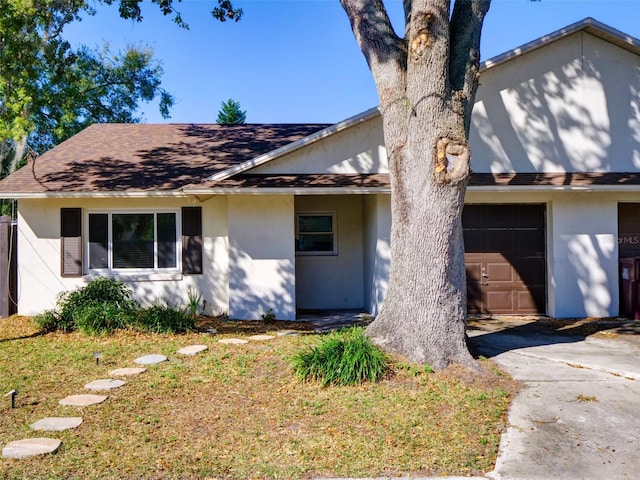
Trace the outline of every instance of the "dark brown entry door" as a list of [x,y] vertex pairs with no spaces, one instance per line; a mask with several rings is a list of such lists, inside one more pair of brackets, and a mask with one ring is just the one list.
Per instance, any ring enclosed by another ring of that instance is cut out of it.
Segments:
[[465,246],[465,258],[467,274],[467,296],[469,313],[493,314],[546,314],[545,205],[528,204],[526,205],[465,205],[463,215],[463,223]]

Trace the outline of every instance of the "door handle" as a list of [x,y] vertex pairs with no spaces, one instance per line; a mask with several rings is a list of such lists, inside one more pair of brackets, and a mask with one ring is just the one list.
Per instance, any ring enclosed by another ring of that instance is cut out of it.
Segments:
[[485,268],[484,267],[482,268],[481,277],[482,277],[481,282],[482,285],[488,285],[488,282],[489,276],[486,272]]

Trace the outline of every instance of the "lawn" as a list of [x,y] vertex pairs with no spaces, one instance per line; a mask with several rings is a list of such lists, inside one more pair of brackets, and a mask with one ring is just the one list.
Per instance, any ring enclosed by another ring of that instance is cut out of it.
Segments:
[[[353,387],[322,387],[316,383],[301,383],[295,379],[289,364],[292,354],[318,342],[322,335],[311,334],[300,324],[217,322],[218,334],[199,333],[164,335],[123,332],[96,338],[76,332],[39,334],[30,318],[16,316],[0,321],[0,394],[15,388],[19,391],[14,410],[8,398],[0,398],[0,446],[14,440],[43,436],[62,439],[62,446],[56,454],[19,460],[0,459],[0,479],[47,478],[83,479],[136,478],[222,478],[245,479],[270,478],[310,478],[316,476],[366,477],[429,474],[479,475],[493,468],[514,384],[491,363],[482,360],[486,373],[476,378],[460,368],[436,373],[396,360],[393,373],[381,382]],[[133,359],[149,353],[165,354],[170,361],[151,366],[140,376],[127,378],[127,385],[108,393],[107,402],[85,408],[60,406],[57,401],[68,395],[84,393],[83,384],[106,377],[111,369],[134,366]],[[33,432],[28,425],[49,416],[82,416],[85,422],[76,429],[62,432]],[[282,336],[271,340],[240,345],[218,344],[219,338],[240,337],[292,327],[302,330],[298,336]],[[209,349],[195,357],[179,356],[175,351],[190,344],[207,344]],[[92,357],[97,350],[103,354],[98,365]]]

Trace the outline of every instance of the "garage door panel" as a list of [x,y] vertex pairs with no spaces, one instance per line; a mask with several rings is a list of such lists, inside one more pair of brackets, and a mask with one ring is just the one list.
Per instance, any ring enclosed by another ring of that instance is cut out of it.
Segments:
[[523,314],[535,314],[544,309],[545,297],[545,287],[533,287],[529,289],[523,290],[517,292],[517,310]]
[[494,313],[498,314],[503,313],[510,313],[514,311],[515,303],[514,292],[512,291],[499,290],[493,291],[490,290],[486,292],[486,307],[487,313]]
[[526,229],[514,233],[515,240],[517,245],[516,252],[519,257],[537,255],[544,256],[545,250],[545,236],[544,231],[536,230]]
[[470,253],[480,253],[486,251],[486,246],[485,235],[483,231],[477,230],[464,230],[464,236],[465,252]]
[[505,283],[512,284],[514,281],[514,272],[512,267],[510,263],[506,262],[487,262],[486,265],[485,270],[487,277],[487,281],[493,284],[500,283]]
[[544,286],[546,282],[546,273],[545,260],[542,258],[530,258],[526,259],[518,259],[515,263],[515,268],[518,274],[518,282],[526,284],[532,287],[539,286]]
[[486,232],[486,241],[485,252],[492,253],[503,253],[513,252],[515,249],[512,236],[508,234],[505,234],[505,230],[490,230]]

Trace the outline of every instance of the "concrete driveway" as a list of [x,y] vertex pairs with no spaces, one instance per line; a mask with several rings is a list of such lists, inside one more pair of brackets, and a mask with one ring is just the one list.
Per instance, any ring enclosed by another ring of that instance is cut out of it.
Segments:
[[523,388],[513,402],[510,410],[507,431],[503,434],[495,470],[486,476],[496,479],[640,479],[640,322],[598,321],[555,322],[548,320],[485,320],[471,321],[469,332],[472,344],[478,353],[493,360],[523,384]]

